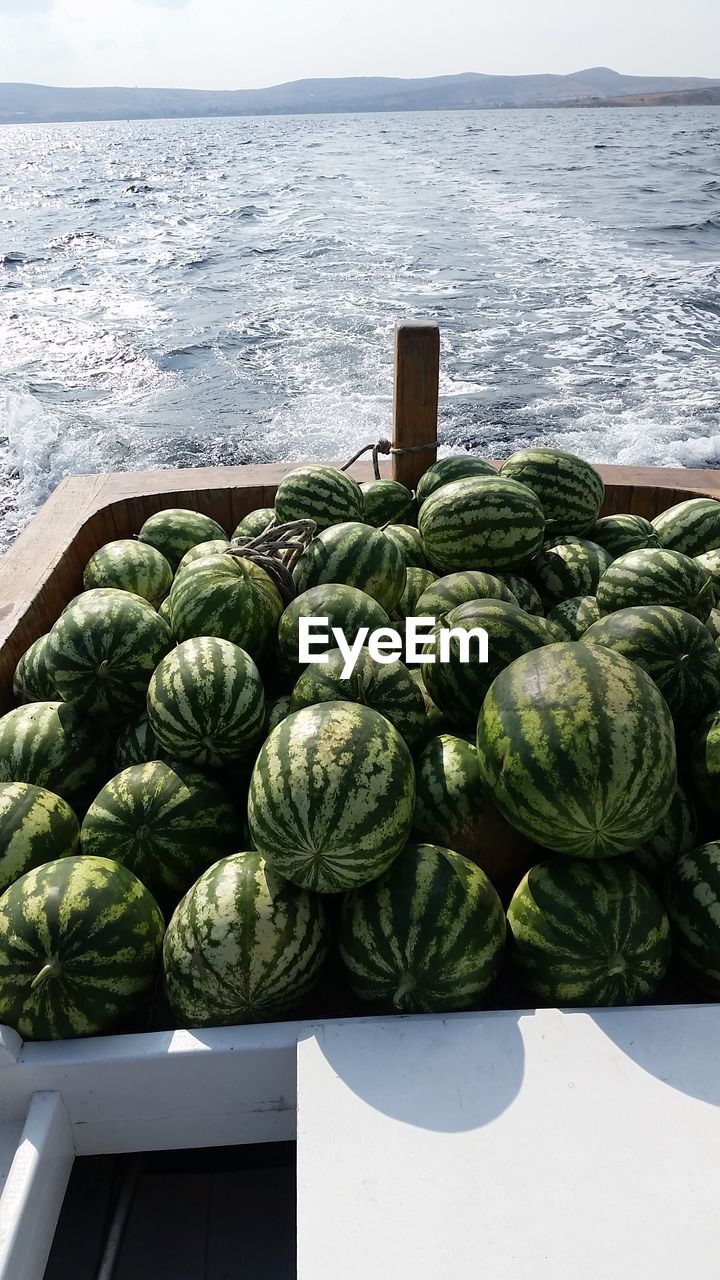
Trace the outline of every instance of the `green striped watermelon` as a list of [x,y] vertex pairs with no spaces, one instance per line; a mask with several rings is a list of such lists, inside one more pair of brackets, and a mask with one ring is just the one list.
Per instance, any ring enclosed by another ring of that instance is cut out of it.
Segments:
[[283,603],[276,585],[260,566],[243,558],[222,554],[197,560],[178,572],[169,597],[169,605],[173,633],[181,642],[202,636],[211,636],[231,642],[246,650],[254,658],[261,658],[273,637],[283,610]]
[[432,738],[416,758],[416,801],[413,822],[413,835],[416,840],[449,848],[468,858],[483,870],[495,886],[511,880],[514,884],[528,865],[531,843],[507,823],[497,809],[485,788],[480,773],[474,740],[444,733]]
[[140,604],[152,615],[157,614],[165,607],[166,601],[163,601],[157,609],[144,597],[134,592],[114,587],[100,587],[90,589],[77,594],[64,606],[62,613],[66,612],[80,602],[87,605],[102,603],[121,603],[132,599],[136,604]]
[[492,476],[482,476],[453,482],[436,491],[423,503],[417,522],[429,564],[447,573],[466,569],[496,570],[521,568],[542,546],[545,521],[543,510],[536,496],[525,486],[507,478]]
[[620,653],[646,671],[662,693],[674,718],[684,723],[693,722],[715,705],[720,704],[720,652],[705,627],[692,614],[667,606],[645,606],[625,609],[608,615],[592,625],[581,638],[584,643],[601,645]]
[[[451,610],[434,628],[434,663],[427,658],[422,668],[424,682],[433,700],[450,722],[459,729],[475,730],[484,697],[496,676],[523,654],[553,642],[545,620],[527,614],[516,605],[502,600],[476,600]],[[459,635],[450,636],[448,662],[441,661],[439,639],[443,628],[455,633],[475,629],[482,628],[487,634],[487,661],[479,661],[477,640],[471,640],[469,645],[470,661],[463,661]]]
[[528,613],[538,616],[544,616],[545,608],[538,592],[533,584],[525,578],[508,572],[500,572],[495,576],[510,591],[515,602]]
[[156,512],[145,521],[138,536],[140,542],[153,546],[164,555],[174,572],[185,553],[192,547],[206,541],[227,538],[226,532],[216,521],[205,515],[188,509],[172,508]]
[[164,556],[154,547],[132,539],[119,539],[102,546],[89,560],[83,573],[83,585],[86,590],[107,587],[112,587],[132,592],[144,598],[157,607],[169,592],[173,578],[173,570]]
[[494,477],[497,473],[491,464],[471,454],[461,454],[442,458],[430,466],[421,477],[418,484],[416,494],[419,507],[436,491],[449,483],[462,479],[488,475]]
[[242,852],[221,860],[204,873],[179,904],[168,927],[163,948],[163,963],[168,1000],[176,1016],[188,1026],[231,1025],[277,1019],[310,993],[320,977],[329,949],[329,931],[321,899],[288,883],[273,872],[257,852]]
[[66,1039],[106,1032],[141,1013],[157,971],[164,929],[162,914],[148,890],[123,866],[104,858],[69,856],[40,866],[23,875],[0,897],[0,1022],[11,1026],[26,1040]]
[[47,649],[48,633],[33,642],[20,659],[15,669],[13,680],[13,693],[16,703],[20,704],[41,701],[51,701],[58,700],[58,693],[47,665]]
[[239,521],[232,535],[233,540],[244,537],[256,537],[265,532],[275,520],[275,511],[273,507],[263,507],[250,512]]
[[483,599],[494,599],[517,605],[517,601],[510,588],[494,575],[480,571],[455,572],[437,579],[420,597],[417,602],[417,616],[427,616],[439,619],[460,605]]
[[712,637],[717,642],[720,638],[720,609],[714,607],[705,623],[707,629]]
[[604,486],[601,476],[592,465],[574,454],[553,447],[535,446],[513,455],[502,464],[501,476],[520,482],[536,494],[545,513],[547,534],[583,534],[596,523],[604,495]]
[[548,607],[552,607],[571,597],[590,596],[595,594],[599,581],[612,562],[610,554],[597,544],[575,536],[569,536],[561,540],[545,544],[532,566],[532,576],[543,600]]
[[696,561],[701,567],[705,571],[710,575],[712,581],[714,600],[716,604],[720,601],[720,549],[714,549],[695,557]]
[[487,875],[470,861],[448,849],[429,844],[408,844],[381,879],[347,895],[343,905],[338,938],[340,954],[351,986],[358,997],[370,1004],[406,1013],[441,1012],[467,1008],[476,1003],[499,972],[503,956],[506,928],[501,902]]
[[418,528],[403,524],[390,524],[384,530],[386,536],[394,541],[400,548],[406,567],[429,568],[428,561]]
[[[328,636],[327,650],[334,648],[337,642],[332,636],[330,629],[334,627],[342,630],[348,643],[352,643],[361,627],[368,627],[370,631],[390,627],[390,620],[386,612],[375,600],[362,590],[351,586],[330,584],[322,584],[308,590],[295,598],[285,610],[280,620],[278,638],[281,656],[288,669],[297,666],[299,659],[299,628],[300,618],[328,618]],[[313,637],[315,655],[323,651],[320,647],[320,628]]]
[[156,760],[126,768],[106,784],[90,806],[81,825],[82,854],[111,859],[125,866],[137,876],[161,904],[174,903],[212,863],[236,849],[242,838],[239,820],[220,783],[207,775],[180,764],[171,765]]
[[393,612],[392,617],[403,621],[411,616],[417,616],[418,612],[417,606],[424,592],[428,590],[437,580],[437,576],[430,570],[413,567],[406,569],[405,588]]
[[291,695],[287,695],[283,694],[267,702],[267,710],[266,729],[265,736],[269,736],[272,731],[290,712]]
[[677,775],[673,722],[664,700],[648,675],[620,654],[593,644],[557,643],[525,654],[499,675],[488,692],[478,722],[478,755],[482,776],[502,814],[520,831],[552,851],[589,858],[620,854],[634,849],[656,830],[670,806]]
[[171,757],[203,765],[218,766],[240,760],[256,745],[262,735],[265,721],[265,703],[263,685],[255,663],[243,649],[225,640],[212,637],[199,637],[182,643],[158,665],[150,682],[147,698],[148,721],[157,739]]
[[24,873],[37,866],[55,859],[77,853],[79,846],[79,824],[74,812],[62,798],[44,788],[23,782],[0,783],[0,895]]
[[720,502],[712,498],[699,497],[681,502],[660,513],[652,522],[659,539],[661,546],[694,557],[720,547]]
[[660,826],[639,848],[628,855],[628,862],[652,883],[661,883],[667,870],[681,854],[688,852],[697,846],[698,826],[697,814],[690,796],[677,784],[669,810]]
[[277,873],[301,887],[326,893],[355,887],[381,875],[409,838],[415,795],[414,769],[409,750],[399,733],[382,715],[368,707],[331,701],[290,714],[270,735],[260,750],[251,779],[248,809],[249,829],[253,843]]
[[386,717],[395,727],[411,748],[421,740],[426,730],[426,715],[423,697],[417,685],[402,662],[379,663],[372,658],[367,648],[361,648],[353,672],[345,679],[341,678],[346,659],[339,649],[328,651],[326,663],[309,665],[295,684],[289,709],[294,712],[313,705],[330,702],[350,702],[371,707]]
[[124,726],[117,740],[115,751],[115,764],[118,771],[154,760],[168,760],[167,754],[158,741],[150,727],[146,711],[142,716]]
[[698,984],[714,993],[720,992],[720,842],[713,841],[680,855],[668,872],[664,887],[665,902],[671,926],[676,953],[689,974]]
[[171,631],[158,614],[132,599],[97,599],[89,601],[82,598],[60,616],[50,631],[47,646],[47,663],[60,697],[111,721],[121,720],[138,714],[144,707],[149,680],[160,660],[174,647],[175,641]]
[[533,867],[522,880],[509,905],[508,916],[513,956],[522,979],[530,991],[550,1003],[592,1006],[637,1004],[653,994],[667,971],[671,950],[669,922],[659,898],[644,878],[621,860],[600,860],[593,862],[557,857]]
[[660,548],[648,548],[628,553],[615,560],[605,572],[597,588],[596,596],[601,615],[615,612],[628,607],[648,605],[669,605],[685,610],[703,621],[709,616],[713,602],[712,581],[709,574],[694,560],[677,551]]
[[363,496],[363,518],[369,524],[379,528],[389,523],[412,523],[416,517],[416,505],[412,492],[399,482],[387,479],[380,479],[360,484]]
[[720,816],[720,709],[711,710],[697,728],[692,739],[690,755],[690,766],[692,779],[697,791],[713,815]]
[[631,551],[647,548],[656,547],[660,545],[657,533],[650,521],[641,516],[628,513],[622,513],[601,518],[588,532],[588,538],[603,547],[615,559]]
[[112,742],[101,722],[94,720],[74,705],[53,701],[32,703],[12,710],[0,718],[0,782],[24,781],[44,787],[64,798],[77,813],[83,813],[87,803],[109,776],[112,753]]
[[558,603],[547,613],[547,620],[559,640],[568,641],[579,640],[587,629],[601,618],[596,597],[591,595],[571,597]]
[[363,497],[359,484],[345,472],[329,464],[310,464],[296,468],[283,478],[278,487],[275,500],[275,510],[278,522],[282,524],[300,519],[314,519],[318,533],[334,524],[362,519]]
[[203,559],[210,555],[223,554],[230,546],[230,541],[225,538],[218,538],[201,543],[189,549],[183,556],[178,566],[178,573],[196,560]]
[[158,614],[166,623],[172,632],[172,623],[169,604],[169,598],[166,598],[158,608]]
[[401,596],[405,586],[406,572],[403,556],[396,543],[381,530],[359,522],[346,522],[331,526],[317,536],[298,560],[293,576],[298,594],[325,583],[348,585],[365,592],[379,603],[388,612],[394,608]]

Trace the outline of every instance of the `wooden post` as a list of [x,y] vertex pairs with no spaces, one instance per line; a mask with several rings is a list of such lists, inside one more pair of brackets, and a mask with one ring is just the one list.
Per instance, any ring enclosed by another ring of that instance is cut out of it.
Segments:
[[426,322],[402,323],[397,326],[395,340],[395,370],[392,444],[396,449],[427,443],[431,448],[409,453],[392,454],[392,478],[402,483],[411,489],[415,489],[421,476],[437,458],[437,430],[440,342],[438,324]]

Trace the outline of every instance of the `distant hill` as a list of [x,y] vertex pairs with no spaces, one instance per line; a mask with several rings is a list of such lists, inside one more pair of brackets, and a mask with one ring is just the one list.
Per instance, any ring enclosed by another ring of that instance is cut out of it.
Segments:
[[642,107],[704,105],[720,105],[720,84],[716,85],[711,84],[706,87],[655,93],[648,92],[605,99],[594,97],[577,102],[565,104],[569,106],[592,107]]
[[428,110],[583,105],[642,105],[656,95],[676,95],[685,102],[687,93],[711,93],[720,88],[720,79],[649,77],[626,76],[599,66],[567,75],[498,76],[475,73],[419,79],[400,79],[380,77],[300,80],[258,90],[217,91],[150,88],[64,88],[18,83],[0,83],[0,122],[38,122],[185,117]]

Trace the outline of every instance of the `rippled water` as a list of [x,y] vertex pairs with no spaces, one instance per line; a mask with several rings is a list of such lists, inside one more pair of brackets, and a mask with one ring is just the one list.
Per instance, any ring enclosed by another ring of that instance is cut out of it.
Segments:
[[388,431],[391,394],[392,328],[402,318],[431,316],[442,326],[441,439],[500,457],[532,439],[557,442],[599,460],[720,466],[720,110],[676,110],[447,113],[56,125],[0,128],[0,546],[8,543],[63,474],[83,471],[341,456]]

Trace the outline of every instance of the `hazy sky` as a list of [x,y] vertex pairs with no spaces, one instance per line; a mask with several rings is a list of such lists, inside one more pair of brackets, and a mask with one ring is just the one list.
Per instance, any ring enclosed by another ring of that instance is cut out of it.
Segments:
[[519,0],[334,0],[0,0],[0,80],[72,85],[110,84],[212,88],[256,87],[309,76],[380,75],[418,76],[470,71],[501,73],[564,72],[604,64],[626,73],[720,77],[720,0]]

